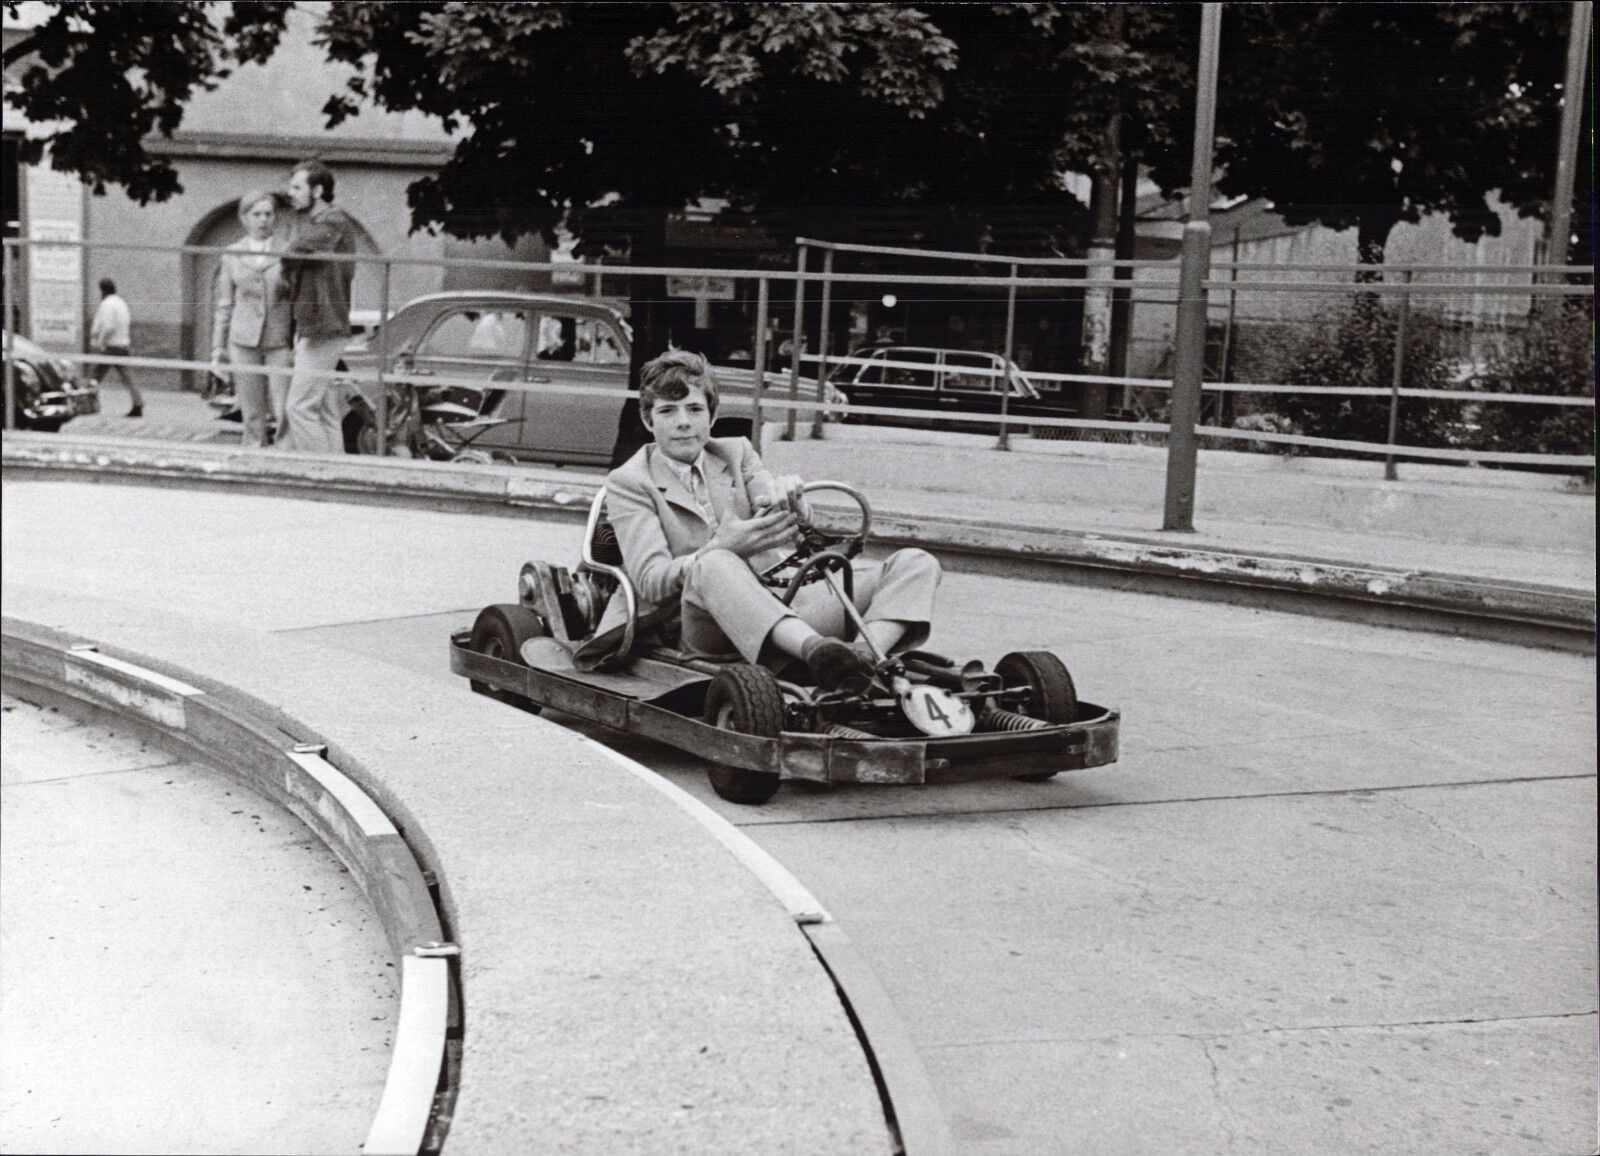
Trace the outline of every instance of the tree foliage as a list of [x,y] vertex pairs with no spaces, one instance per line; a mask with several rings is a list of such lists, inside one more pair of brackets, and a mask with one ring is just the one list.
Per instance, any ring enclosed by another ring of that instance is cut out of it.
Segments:
[[[942,98],[941,76],[955,65],[954,45],[917,9],[891,5],[553,4],[418,4],[350,3],[331,9],[318,34],[330,57],[365,69],[327,110],[335,121],[369,100],[388,109],[427,112],[461,134],[454,154],[441,171],[416,183],[410,192],[414,223],[469,237],[551,232],[571,211],[586,212],[590,225],[638,211],[653,213],[676,209],[701,196],[759,197],[778,189],[824,189],[843,175],[828,163],[828,139],[860,133],[888,141],[906,132]],[[863,192],[890,170],[881,163],[850,166]],[[896,186],[916,178],[900,171]]]
[[[1498,187],[1523,206],[1548,197],[1566,29],[1566,5],[1337,3],[1228,5],[1223,32],[1217,132],[1218,191],[1270,199],[1291,224],[1319,222],[1334,228],[1357,227],[1362,261],[1381,261],[1384,244],[1395,223],[1417,221],[1424,212],[1448,213],[1457,234],[1470,242],[1500,230],[1486,196]],[[1172,153],[1154,174],[1168,188],[1186,183],[1181,156]]]
[[[15,85],[7,83],[6,103],[43,130],[20,142],[21,160],[35,164],[47,151],[53,167],[77,175],[98,193],[115,184],[140,204],[164,200],[182,189],[171,163],[148,153],[143,143],[152,132],[169,138],[181,122],[187,102],[198,91],[213,89],[239,63],[265,61],[277,47],[290,3],[260,1],[226,5],[84,1],[30,6],[48,10],[43,20],[4,52],[6,68],[19,64]],[[16,0],[5,0],[7,17],[19,19],[23,8]]]

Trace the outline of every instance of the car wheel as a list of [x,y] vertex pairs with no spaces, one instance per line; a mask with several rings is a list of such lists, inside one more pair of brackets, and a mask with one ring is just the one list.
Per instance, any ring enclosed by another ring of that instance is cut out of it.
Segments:
[[[517,604],[498,604],[487,607],[479,613],[471,631],[469,645],[471,649],[486,656],[521,664],[520,648],[530,638],[545,636],[548,632],[542,619],[532,610]],[[469,684],[472,691],[535,713],[539,713],[540,706],[524,696],[512,692],[499,690],[488,684],[477,680],[470,680]]]
[[[775,737],[782,732],[784,716],[783,696],[776,678],[766,668],[742,663],[725,668],[714,677],[707,693],[703,717],[705,722],[724,730],[764,737]],[[730,802],[751,805],[765,804],[774,796],[781,783],[777,773],[748,770],[712,762],[708,766],[708,777],[717,795]]]
[[[1075,721],[1077,716],[1077,698],[1073,681],[1066,666],[1059,657],[1048,651],[1024,651],[1009,653],[996,663],[994,670],[1007,686],[1023,685],[1029,688],[1029,695],[1018,707],[1018,712],[1051,724],[1063,724]],[[1014,776],[1017,780],[1027,782],[1044,782],[1058,772],[1041,772]]]
[[377,451],[377,433],[375,424],[370,415],[363,409],[351,409],[345,416],[342,422],[342,428],[345,452],[349,454],[360,454],[375,455]]
[[495,464],[495,459],[488,450],[476,448],[469,448],[458,451],[450,460],[454,463],[460,463],[482,465],[488,465]]

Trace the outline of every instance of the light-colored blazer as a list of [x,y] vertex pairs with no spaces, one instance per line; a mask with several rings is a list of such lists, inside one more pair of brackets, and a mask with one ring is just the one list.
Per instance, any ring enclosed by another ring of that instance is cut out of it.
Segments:
[[[220,259],[214,286],[215,305],[211,347],[214,355],[230,345],[259,349],[287,348],[290,344],[291,320],[290,285],[276,256],[258,269],[242,238]],[[274,238],[268,252],[274,255],[281,251],[281,244]]]
[[[617,536],[626,572],[639,597],[639,616],[681,592],[691,555],[710,541],[715,532],[688,487],[655,445],[650,443],[607,476],[606,512]],[[704,446],[704,466],[712,503],[720,517],[752,518],[755,498],[775,493],[776,484],[747,438],[713,438]],[[597,632],[603,633],[622,624],[626,615],[622,598],[611,598]],[[781,560],[787,553],[776,548],[748,559],[754,569],[760,570]]]

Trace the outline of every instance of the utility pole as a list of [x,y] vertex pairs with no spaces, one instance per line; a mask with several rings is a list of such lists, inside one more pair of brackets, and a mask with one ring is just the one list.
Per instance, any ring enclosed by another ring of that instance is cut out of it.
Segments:
[[1195,430],[1199,412],[1208,300],[1204,283],[1209,271],[1211,232],[1208,213],[1211,196],[1217,77],[1221,24],[1221,3],[1209,2],[1203,5],[1198,67],[1196,111],[1190,187],[1190,209],[1182,240],[1163,529],[1192,532],[1197,452]]
[[[1545,263],[1555,265],[1566,264],[1571,230],[1570,222],[1584,95],[1584,84],[1588,61],[1592,18],[1592,0],[1574,0],[1570,5],[1570,22],[1557,169],[1551,205]],[[1551,276],[1549,280],[1560,280],[1560,276]]]

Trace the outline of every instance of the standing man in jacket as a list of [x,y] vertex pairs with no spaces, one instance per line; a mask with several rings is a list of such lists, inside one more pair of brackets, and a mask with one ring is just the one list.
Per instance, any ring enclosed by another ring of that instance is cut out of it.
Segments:
[[[114,357],[131,357],[131,314],[125,301],[118,293],[115,283],[109,278],[102,278],[98,284],[103,297],[91,324],[90,341],[91,351]],[[123,365],[110,366],[101,364],[93,367],[91,373],[96,383],[100,383],[110,370],[115,370],[130,395],[130,407],[126,417],[142,417],[142,395],[133,381],[127,367]]]
[[296,213],[293,236],[281,260],[291,284],[294,337],[294,365],[286,405],[286,435],[276,443],[291,451],[338,454],[343,452],[339,391],[332,376],[349,336],[353,262],[308,259],[303,255],[315,253],[353,254],[356,250],[356,223],[334,203],[335,176],[323,163],[313,160],[300,163],[291,174],[288,193]]

